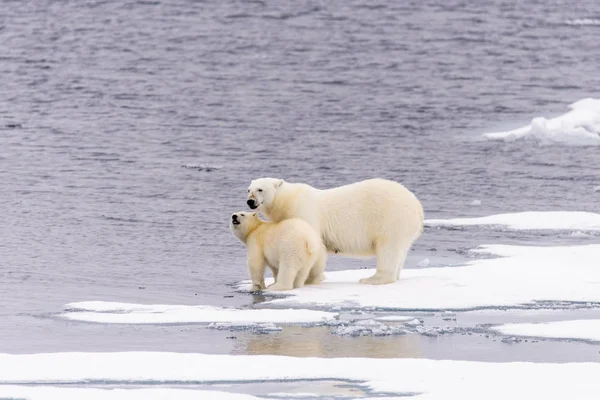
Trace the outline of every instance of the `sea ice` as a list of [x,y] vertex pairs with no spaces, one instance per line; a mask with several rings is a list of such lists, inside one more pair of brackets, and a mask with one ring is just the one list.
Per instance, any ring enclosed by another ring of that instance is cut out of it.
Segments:
[[582,26],[595,26],[600,25],[600,19],[588,18],[581,18],[579,19],[570,19],[565,21],[566,26],[567,25]]
[[[488,254],[498,257],[472,260],[460,266],[437,268],[407,268],[402,271],[400,279],[393,284],[373,286],[359,284],[358,280],[374,273],[374,269],[367,269],[326,272],[326,279],[322,284],[295,289],[288,292],[291,296],[270,300],[262,304],[283,307],[333,307],[402,310],[462,310],[482,308],[532,307],[538,302],[544,302],[548,308],[548,302],[555,302],[555,306],[560,306],[559,302],[588,302],[595,303],[600,302],[600,291],[598,285],[600,281],[600,244],[579,246],[541,247],[502,245],[486,245],[470,251],[477,254]],[[250,281],[244,281],[237,286],[241,290],[250,290]]]
[[196,400],[200,399],[223,400],[260,400],[261,398],[245,394],[232,393],[216,391],[182,389],[160,388],[128,389],[117,388],[107,389],[58,387],[38,386],[0,385],[0,398],[7,399],[46,400],[50,399],[71,400],[177,400]]
[[[78,389],[71,387],[51,387],[47,385],[71,384],[120,385],[179,385],[205,383],[237,383],[262,381],[277,382],[304,380],[346,380],[370,389],[373,396],[411,394],[420,400],[460,399],[464,400],[530,398],[550,400],[560,399],[597,400],[600,392],[600,363],[542,363],[520,362],[500,363],[400,358],[323,358],[262,355],[258,356],[152,352],[74,353],[0,354],[0,395],[15,398],[27,397],[37,389],[43,394],[31,398],[75,398],[76,395],[66,396],[71,391],[80,390],[79,398],[121,399],[125,397],[88,397],[82,390],[95,390],[87,393],[93,394],[102,389]],[[179,397],[181,389],[163,389],[174,394],[170,397],[149,396],[157,388],[148,390],[146,399],[165,398],[193,398],[188,396]],[[229,394],[231,400],[253,399]],[[228,399],[223,393],[209,398]],[[306,392],[311,392],[309,381]]]
[[232,325],[242,325],[246,326],[263,323],[295,324],[306,323],[316,323],[331,320],[339,314],[324,311],[293,309],[286,310],[282,309],[273,310],[269,309],[236,309],[202,305],[197,306],[175,305],[150,305],[123,303],[95,301],[70,303],[65,306],[65,312],[59,316],[72,320],[91,322],[127,324],[155,324],[200,323],[224,323]]
[[350,336],[354,337],[361,336],[380,336],[403,335],[409,332],[406,328],[401,325],[387,325],[377,321],[370,319],[368,320],[361,320],[348,324],[339,326],[334,329],[332,333],[339,336]]
[[573,339],[595,341],[600,341],[600,320],[596,319],[591,319],[587,320],[574,320],[558,321],[539,323],[524,323],[506,324],[491,329],[506,335],[546,338],[567,339]]
[[[529,125],[509,131],[503,132],[486,133],[482,136],[492,140],[510,141],[523,140],[531,140],[543,144],[562,144],[570,146],[577,146],[600,145],[600,99],[586,98],[571,104],[567,107],[571,110],[562,115],[549,119],[541,117],[534,118]],[[582,22],[588,23],[595,20],[578,20]]]
[[588,212],[566,211],[548,211],[544,212],[530,211],[525,212],[499,214],[482,217],[470,218],[436,219],[431,219],[425,220],[425,226],[434,227],[438,226],[445,227],[470,226],[494,226],[512,230],[565,230],[588,231],[600,231],[600,214]]

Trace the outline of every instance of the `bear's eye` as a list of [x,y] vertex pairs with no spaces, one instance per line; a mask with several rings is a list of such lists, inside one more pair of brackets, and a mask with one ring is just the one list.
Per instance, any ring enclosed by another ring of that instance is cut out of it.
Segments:
[[244,215],[244,213],[239,214],[243,217]]
[[248,189],[247,191],[249,194],[250,190],[250,189]]
[[258,189],[258,192],[262,192],[263,190],[262,189]]

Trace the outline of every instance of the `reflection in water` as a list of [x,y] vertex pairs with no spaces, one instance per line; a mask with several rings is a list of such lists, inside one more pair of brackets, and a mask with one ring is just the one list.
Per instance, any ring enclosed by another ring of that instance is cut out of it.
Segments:
[[237,354],[262,355],[279,355],[299,357],[358,357],[381,358],[418,358],[423,357],[420,347],[421,336],[417,335],[409,335],[378,337],[374,336],[354,337],[345,337],[333,335],[329,327],[304,328],[300,327],[285,327],[281,332],[265,335],[249,335],[241,338],[233,352]]

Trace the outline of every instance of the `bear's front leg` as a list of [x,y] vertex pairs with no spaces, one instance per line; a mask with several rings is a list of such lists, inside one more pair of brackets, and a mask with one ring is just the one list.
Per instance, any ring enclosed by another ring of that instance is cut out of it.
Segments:
[[256,291],[265,289],[266,287],[264,279],[264,275],[266,266],[266,261],[262,255],[263,254],[249,253],[247,262],[250,276],[252,283],[252,291]]

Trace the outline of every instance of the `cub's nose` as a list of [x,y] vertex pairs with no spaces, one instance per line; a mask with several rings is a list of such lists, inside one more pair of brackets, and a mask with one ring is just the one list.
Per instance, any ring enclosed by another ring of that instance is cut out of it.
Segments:
[[250,199],[248,200],[247,201],[247,205],[252,209],[258,208],[257,207],[255,200],[251,199]]
[[237,221],[238,217],[237,215],[233,214],[232,217],[232,221]]

